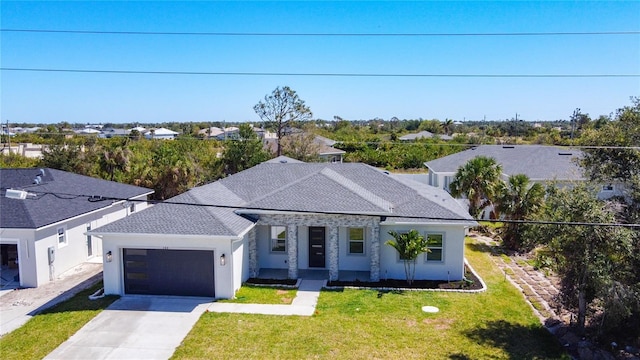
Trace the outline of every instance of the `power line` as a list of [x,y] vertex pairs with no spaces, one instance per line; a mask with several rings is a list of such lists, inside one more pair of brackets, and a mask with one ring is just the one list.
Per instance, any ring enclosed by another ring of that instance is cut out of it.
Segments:
[[[105,201],[118,201],[141,202],[156,204],[163,204],[185,206],[208,207],[222,208],[240,210],[245,210],[266,211],[328,215],[338,215],[351,216],[356,215],[378,217],[393,218],[416,219],[421,220],[444,221],[473,222],[479,221],[484,222],[493,222],[523,224],[546,225],[589,226],[596,227],[609,227],[640,228],[640,224],[632,223],[628,224],[620,223],[573,222],[563,222],[544,220],[498,220],[490,219],[486,220],[459,218],[418,216],[385,214],[381,215],[355,214],[347,212],[333,211],[299,210],[291,210],[274,208],[210,204],[181,202],[168,200],[151,200],[110,197],[99,195],[87,195],[29,190],[33,193],[43,195],[51,195],[61,199],[66,199],[65,197],[73,197],[68,199],[73,199],[81,197],[86,197],[88,201],[92,202]],[[34,200],[28,197],[25,201]],[[6,191],[6,188],[1,189]]]
[[[540,144],[490,144],[468,143],[456,143],[452,142],[434,143],[408,140],[406,141],[370,141],[348,140],[344,141],[340,140],[335,140],[335,145],[378,145],[382,144],[387,145],[427,146],[475,147],[484,146],[506,146],[510,147],[529,146],[551,146],[566,150],[577,149],[605,149],[617,150],[621,149],[636,150],[640,150],[640,146],[609,146],[587,145]],[[77,137],[97,137],[101,134],[64,133],[48,132],[34,132],[32,133],[18,133],[13,136],[17,137],[24,136],[41,135],[64,136],[71,135]],[[223,142],[228,141],[234,141],[255,140],[253,139],[245,139],[241,138],[224,140],[195,136],[192,134],[178,134],[183,136],[178,138],[178,140],[217,141]],[[131,135],[121,135],[119,136],[113,136],[109,138],[99,138],[104,140],[117,139],[137,139],[138,137]],[[63,144],[48,144],[44,143],[39,145],[57,146]],[[467,134],[459,134],[462,136],[467,136]],[[145,135],[141,134],[142,138]],[[79,146],[83,144],[76,144]]]
[[497,32],[493,33],[489,32],[485,33],[279,33],[257,32],[163,32],[141,31],[112,31],[90,30],[65,30],[43,29],[0,29],[1,32],[29,33],[75,34],[108,35],[149,35],[192,36],[264,37],[485,37],[540,36],[598,36],[621,35],[639,35],[640,31],[609,31],[587,32]]
[[0,71],[37,72],[69,73],[123,74],[156,75],[178,75],[201,76],[287,76],[310,77],[398,77],[407,78],[411,77],[422,78],[631,78],[640,77],[640,74],[393,74],[389,73],[385,74],[381,73],[307,73],[263,72],[217,72],[195,71],[162,71],[140,70],[78,69],[29,68],[5,67],[1,67]]

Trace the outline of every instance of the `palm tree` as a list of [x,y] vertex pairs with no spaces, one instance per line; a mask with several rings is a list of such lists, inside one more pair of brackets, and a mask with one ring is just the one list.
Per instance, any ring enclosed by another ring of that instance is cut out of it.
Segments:
[[404,268],[406,277],[408,284],[412,284],[415,276],[416,261],[418,256],[423,253],[429,252],[427,239],[416,230],[412,229],[407,233],[400,233],[393,231],[389,231],[389,234],[394,237],[395,241],[391,240],[384,243],[395,248],[398,253],[400,258],[404,263]]
[[449,187],[452,196],[457,197],[465,196],[469,201],[469,212],[472,216],[477,217],[481,214],[482,209],[492,204],[495,192],[500,181],[500,177],[502,173],[502,168],[493,157],[477,156],[458,169]]
[[[496,212],[503,215],[505,220],[525,220],[540,209],[544,202],[545,190],[543,186],[538,183],[531,184],[530,180],[525,174],[518,174],[509,177],[508,181],[500,186],[496,195]],[[502,235],[503,241],[503,245],[510,249],[517,250],[522,246],[522,237],[521,224],[513,223],[508,223],[504,226]]]
[[442,124],[441,122],[441,126],[445,134],[448,135],[451,131],[454,125],[454,123],[452,119],[446,119]]
[[115,171],[118,170],[122,172],[125,172],[129,170],[129,159],[131,155],[131,151],[127,148],[121,147],[117,147],[112,149],[108,149],[104,151],[103,156],[100,160],[100,166],[109,176],[109,180],[114,181]]

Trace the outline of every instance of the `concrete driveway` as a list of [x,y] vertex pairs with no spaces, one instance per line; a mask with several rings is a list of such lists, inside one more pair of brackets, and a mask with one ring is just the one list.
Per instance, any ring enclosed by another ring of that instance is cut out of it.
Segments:
[[125,296],[115,302],[92,320],[44,359],[168,359],[212,301],[213,299],[186,297],[130,296]]

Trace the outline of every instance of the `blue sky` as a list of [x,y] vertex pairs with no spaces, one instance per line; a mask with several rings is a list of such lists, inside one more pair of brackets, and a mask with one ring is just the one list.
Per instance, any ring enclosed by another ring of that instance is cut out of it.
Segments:
[[[252,107],[277,86],[290,85],[313,111],[315,118],[332,119],[335,114],[346,119],[383,118],[481,120],[521,118],[529,121],[567,119],[576,107],[595,117],[630,104],[629,96],[640,96],[640,77],[618,78],[471,78],[449,77],[355,77],[110,74],[55,72],[1,71],[1,122],[42,122],[101,123],[187,121],[259,121]],[[427,74],[640,74],[640,35],[538,36],[442,36],[438,37],[312,36],[205,36],[1,32],[1,67],[10,68],[212,72]],[[75,30],[161,32],[290,33],[492,33],[640,31],[640,1],[486,2],[130,2],[1,1],[1,29]]]

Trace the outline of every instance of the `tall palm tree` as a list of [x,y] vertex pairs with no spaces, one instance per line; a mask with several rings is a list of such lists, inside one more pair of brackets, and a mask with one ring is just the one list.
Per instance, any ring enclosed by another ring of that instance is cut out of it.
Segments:
[[454,123],[452,119],[446,119],[445,121],[441,123],[442,128],[445,134],[448,135],[451,131],[454,125]]
[[465,196],[469,201],[469,213],[474,217],[478,217],[483,209],[493,203],[495,193],[500,182],[500,177],[502,173],[502,168],[493,157],[477,156],[458,169],[449,187],[452,196],[457,197]]
[[[506,220],[525,220],[531,215],[537,212],[542,206],[544,202],[545,190],[541,184],[537,183],[531,183],[529,178],[523,174],[518,174],[509,177],[508,181],[500,186],[496,196],[496,209],[497,213],[502,214]],[[522,247],[522,237],[521,224],[513,223],[508,223],[504,226],[502,236],[504,245],[510,249],[517,250]]]

